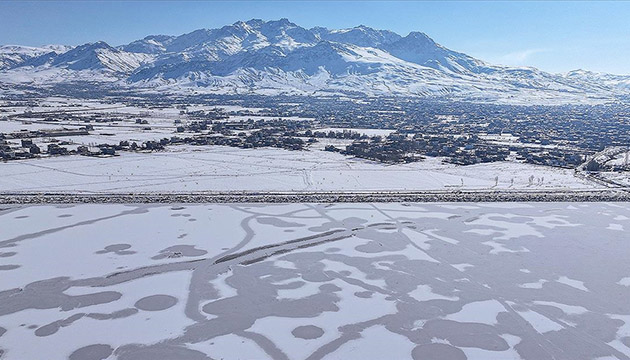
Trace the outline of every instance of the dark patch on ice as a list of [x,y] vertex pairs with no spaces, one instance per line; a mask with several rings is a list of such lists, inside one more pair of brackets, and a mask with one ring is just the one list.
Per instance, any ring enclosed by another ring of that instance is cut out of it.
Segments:
[[490,325],[478,323],[458,322],[447,320],[434,320],[427,322],[424,326],[424,330],[431,332],[435,337],[448,340],[453,346],[462,347],[474,347],[492,351],[504,351],[510,348],[506,341],[499,335],[496,328]]
[[176,345],[160,344],[145,346],[133,344],[134,345],[126,345],[118,348],[115,352],[119,360],[153,360],[157,359],[182,360],[212,360],[207,355],[199,351],[189,349],[183,346]]
[[341,291],[342,289],[337,286],[333,284],[324,284],[319,287],[320,291],[324,292],[325,293],[331,293]]
[[0,252],[0,258],[4,258],[11,257],[17,254],[17,252]]
[[[33,239],[46,235],[52,234],[72,228],[88,225],[128,215],[134,215],[147,213],[149,211],[147,205],[142,205],[130,210],[123,211],[117,214],[87,220],[76,223],[48,229],[32,233],[28,233],[20,235],[11,239],[0,241],[0,247],[5,247],[12,246],[16,243],[21,241]],[[70,208],[74,206],[66,206]]]
[[557,220],[552,220],[548,221],[549,224],[558,225],[563,225],[564,223],[564,222]]
[[4,328],[0,327],[0,337],[5,334],[7,330]]
[[308,340],[320,338],[324,333],[323,329],[313,325],[307,325],[305,326],[299,326],[292,330],[292,333],[294,337]]
[[332,247],[327,249],[324,251],[327,253],[337,253],[341,251],[341,249],[336,247]]
[[630,336],[626,336],[628,337],[624,337],[620,339],[623,344],[627,347],[630,348]]
[[528,307],[522,304],[514,304],[511,306],[513,310],[520,312],[525,312],[529,310]]
[[292,282],[280,285],[276,285],[276,288],[279,289],[297,289],[305,285],[307,283],[303,281],[294,281]]
[[0,271],[7,271],[16,269],[20,267],[20,265],[0,265]]
[[198,220],[194,218],[192,218],[187,220],[190,222],[195,222]]
[[[305,297],[297,299],[278,299],[275,287],[266,281],[252,281],[255,274],[250,268],[270,267],[272,271],[283,272],[287,269],[276,269],[268,262],[264,264],[257,264],[251,267],[247,266],[233,268],[234,275],[230,277],[229,285],[238,289],[238,296],[220,299],[204,304],[201,309],[204,313],[214,315],[213,319],[200,322],[187,328],[182,340],[185,343],[194,343],[207,340],[219,336],[235,333],[239,335],[252,326],[258,319],[271,316],[297,318],[312,318],[329,311],[335,312],[340,310],[337,304],[341,299],[333,292],[340,288],[333,285],[320,287],[321,292]],[[273,343],[268,346],[257,341],[258,345],[264,347],[267,352],[273,348]]]
[[107,251],[100,251],[96,253],[113,252],[125,250],[131,248],[131,245],[127,244],[114,244],[112,245],[106,246],[105,249]]
[[14,217],[14,219],[25,219],[30,217],[26,215],[22,215]]
[[59,218],[66,218],[74,216],[71,214],[62,214],[57,216]]
[[[327,274],[322,271],[312,271],[310,272],[304,273],[303,272],[302,277],[305,281],[314,282],[326,282],[331,280],[332,278]],[[330,284],[334,287],[335,285]]]
[[129,255],[134,254],[137,252],[127,249],[131,249],[131,245],[127,244],[115,244],[104,247],[104,250],[100,250],[94,253],[99,254],[115,253],[117,255]]
[[139,300],[135,303],[135,307],[141,310],[150,311],[161,311],[169,308],[173,306],[178,302],[177,298],[169,295],[165,295],[159,294],[145,297]]
[[72,208],[76,205],[70,204],[56,204],[53,206],[57,209],[65,209]]
[[354,217],[350,217],[340,221],[331,221],[318,226],[314,226],[307,229],[314,232],[324,232],[329,231],[335,229],[344,228],[349,229],[362,228],[364,224],[368,222],[367,220],[359,218]]
[[159,255],[154,256],[150,259],[157,260],[167,258],[190,257],[202,256],[207,254],[207,251],[200,249],[196,249],[194,245],[177,245],[166,248],[160,251]]
[[489,216],[488,219],[493,221],[497,221],[509,223],[513,223],[522,224],[530,222],[534,219],[530,217],[520,216],[514,216],[510,217],[500,216]]
[[403,233],[385,233],[373,229],[362,231],[359,237],[365,239],[373,240],[365,244],[356,246],[355,250],[365,253],[373,253],[397,251],[403,250],[409,245],[409,240]]
[[360,298],[371,298],[373,294],[373,292],[371,291],[362,291],[358,292],[355,292],[354,295]]
[[246,257],[261,251],[265,251],[264,255],[253,259],[242,262],[240,264],[250,264],[262,261],[271,256],[282,254],[298,249],[302,249],[318,245],[327,242],[336,241],[348,238],[348,235],[340,236],[331,238],[332,235],[342,232],[345,230],[339,229],[336,230],[287,241],[281,243],[266,245],[235,253],[229,254],[218,259],[213,263],[218,264],[237,259]]
[[49,309],[58,308],[62,311],[68,311],[73,309],[112,302],[118,300],[123,295],[117,292],[111,291],[101,292],[76,296],[70,296],[63,292],[71,287],[71,281],[67,278],[61,277],[39,281],[27,285],[21,289],[15,289],[0,291],[0,316],[10,314],[28,309]]
[[43,337],[51,335],[57,332],[61,327],[65,327],[70,325],[76,321],[84,317],[86,315],[83,313],[79,313],[69,317],[65,319],[59,320],[43,326],[39,328],[35,331],[35,335],[39,337]]
[[415,347],[412,351],[412,358],[415,360],[466,360],[467,358],[464,352],[460,349],[447,344],[437,343],[430,344],[422,345]]
[[280,227],[284,228],[289,227],[303,227],[304,225],[299,223],[293,222],[289,222],[277,217],[260,217],[256,219],[259,223],[267,225],[272,225],[276,227]]
[[102,360],[108,358],[113,353],[114,349],[110,345],[100,344],[92,344],[94,345],[89,345],[76,350],[69,356],[69,360]]
[[30,325],[26,328],[31,329],[35,329],[39,327],[38,325]]
[[181,206],[177,206],[175,207],[171,207],[171,210],[176,211],[184,210],[186,208]]
[[124,318],[131,316],[139,312],[137,308],[127,308],[107,314],[103,313],[92,313],[85,315],[88,317],[97,320],[108,320]]

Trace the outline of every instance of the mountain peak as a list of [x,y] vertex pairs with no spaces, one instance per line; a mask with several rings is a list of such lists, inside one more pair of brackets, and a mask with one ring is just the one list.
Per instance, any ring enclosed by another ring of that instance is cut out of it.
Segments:
[[251,19],[245,22],[250,26],[254,27],[258,27],[261,25],[265,23],[265,21],[261,19],[255,18],[256,19]]
[[289,20],[290,19],[285,18],[281,18],[281,19],[274,21],[269,21],[272,22],[276,22],[283,25],[296,25]]
[[234,24],[246,24],[254,28],[260,28],[264,26],[269,27],[287,28],[290,27],[299,27],[294,23],[292,23],[288,18],[283,18],[276,20],[264,20],[255,18],[244,22],[240,21]]
[[579,68],[579,69],[572,70],[567,72],[568,75],[573,75],[571,74],[580,75],[589,75],[596,74],[595,72]]
[[394,42],[400,39],[400,35],[387,30],[377,30],[365,25],[360,25],[356,27],[336,30],[331,30],[321,27],[310,29],[315,33],[323,40],[351,44],[364,47],[370,47],[379,48],[386,44]]
[[361,24],[355,27],[356,29],[365,30],[374,30],[374,29],[365,25]]
[[[520,93],[520,89],[555,96],[552,92],[560,88],[563,96],[590,91],[617,91],[609,87],[615,84],[630,84],[629,79],[579,70],[559,75],[553,75],[534,69],[494,66],[440,45],[423,32],[413,31],[403,37],[389,30],[379,30],[363,24],[343,29],[328,29],[324,27],[303,28],[284,18],[274,20],[252,19],[213,29],[200,29],[178,36],[154,35],[114,48],[102,41],[84,44],[73,48],[46,49],[42,48],[0,47],[0,68],[20,74],[35,74],[41,70],[59,75],[51,81],[63,81],[72,77],[92,76],[94,71],[98,71],[131,87],[177,84],[185,84],[198,87],[215,87],[212,91],[272,89],[271,92],[349,91],[370,94],[417,96],[433,96],[465,94],[480,96],[486,89],[493,94]],[[74,76],[73,70],[88,71]],[[64,69],[57,73],[50,69]]]
[[426,34],[422,32],[414,31],[412,31],[404,38],[409,40],[420,41],[432,44],[436,44],[432,38],[431,38]]
[[112,48],[109,44],[104,41],[95,41],[97,42],[88,43],[83,45],[77,46],[77,48],[88,49],[112,49]]

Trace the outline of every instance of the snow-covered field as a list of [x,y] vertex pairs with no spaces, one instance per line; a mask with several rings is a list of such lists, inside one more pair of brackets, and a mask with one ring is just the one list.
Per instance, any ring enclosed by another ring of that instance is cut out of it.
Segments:
[[[0,163],[0,192],[58,191],[63,192],[116,192],[143,191],[147,192],[216,191],[328,191],[502,189],[589,189],[602,186],[574,176],[573,171],[513,162],[458,166],[443,163],[438,157],[411,164],[389,165],[322,151],[327,144],[342,148],[352,143],[350,139],[323,139],[310,145],[307,151],[290,151],[273,148],[244,149],[214,146],[168,146],[166,151],[150,153],[119,152],[120,156],[109,158],[94,158],[79,156],[48,157],[45,153],[42,158]],[[31,106],[0,102],[4,115],[11,116],[0,122],[0,133],[11,133],[29,130],[58,129],[76,129],[86,125],[82,121],[60,117],[57,122],[48,121],[46,113],[64,112],[89,116],[106,114],[110,122],[92,122],[94,129],[87,135],[64,136],[58,139],[69,143],[65,147],[72,151],[83,145],[96,149],[97,144],[115,145],[122,141],[142,143],[148,141],[179,136],[183,137],[196,135],[188,132],[176,133],[176,120],[186,124],[189,120],[176,106],[155,108],[61,97],[48,97]],[[387,136],[393,130],[375,129],[324,128],[319,131],[336,131],[351,130],[362,134]],[[227,111],[246,111],[259,114],[260,109],[234,106],[220,106]],[[45,136],[31,139],[44,151],[52,140]],[[240,115],[231,117],[230,121],[245,120],[249,118],[270,119],[274,117]],[[215,109],[215,106],[194,105],[189,107],[190,111]],[[8,138],[8,143],[14,147],[21,147],[20,138]],[[29,111],[43,115],[31,117],[18,116]],[[146,120],[149,124],[137,124],[136,119]],[[287,120],[309,120],[300,118],[283,117]]]
[[2,360],[47,359],[479,359],[628,359],[630,353],[630,274],[628,270],[630,203],[569,203],[461,203],[457,204],[409,204],[159,205],[98,205],[7,207],[0,209],[0,352]]
[[598,173],[599,177],[605,179],[609,181],[613,181],[614,183],[622,185],[628,187],[630,186],[630,173],[626,172],[602,172]]
[[463,166],[442,163],[440,159],[430,158],[417,163],[393,165],[351,158],[335,153],[315,150],[307,151],[293,151],[271,148],[245,149],[217,146],[194,147],[190,146],[175,146],[164,152],[146,153],[124,153],[114,158],[95,158],[76,156],[15,161],[0,164],[0,191],[7,192],[57,191],[64,192],[117,192],[226,191],[273,191],[414,190],[484,189],[589,189],[599,185],[574,177],[573,171],[513,162],[504,162]]

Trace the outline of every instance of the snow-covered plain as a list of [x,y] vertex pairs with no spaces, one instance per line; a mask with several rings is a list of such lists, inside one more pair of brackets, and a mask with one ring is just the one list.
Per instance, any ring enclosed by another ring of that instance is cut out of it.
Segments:
[[582,203],[363,204],[185,205],[99,205],[4,207],[0,209],[0,353],[2,360],[43,359],[385,359],[627,359],[630,355],[630,286],[627,260],[630,244],[625,233],[611,228],[611,223],[630,228],[630,204]]
[[114,158],[95,158],[76,156],[15,161],[0,164],[0,191],[15,192],[57,191],[62,192],[120,192],[245,191],[332,191],[413,190],[500,189],[574,189],[592,189],[598,185],[574,176],[574,171],[514,162],[501,162],[468,166],[460,166],[442,163],[441,159],[431,158],[416,163],[392,165],[347,157],[339,154],[317,150],[293,151],[271,148],[244,149],[218,146],[172,146],[166,152],[143,153],[124,153]]
[[[192,146],[174,145],[161,152],[119,152],[120,156],[104,158],[77,156],[48,157],[45,153],[42,158],[0,163],[0,192],[122,192],[297,191],[326,191],[504,189],[522,190],[553,189],[592,189],[602,185],[574,176],[574,171],[514,162],[506,162],[460,166],[443,163],[441,158],[430,158],[411,164],[390,165],[322,151],[327,144],[342,148],[353,142],[349,139],[333,139],[323,138],[303,151],[291,151],[274,148],[245,149],[216,146]],[[73,150],[82,145],[94,148],[98,144],[115,145],[122,141],[142,143],[177,136],[183,137],[196,135],[188,132],[177,133],[175,119],[184,123],[190,120],[174,106],[159,108],[143,107],[119,103],[61,97],[46,97],[32,106],[16,105],[4,102],[2,108],[10,118],[0,122],[0,133],[11,133],[29,130],[56,129],[78,129],[86,124],[73,118],[51,122],[46,120],[46,113],[60,112],[85,116],[102,115],[114,120],[110,122],[92,122],[94,129],[87,135],[64,136],[57,139],[68,142],[67,148]],[[393,130],[379,129],[324,128],[319,131],[338,131],[349,130],[368,135],[386,135]],[[230,121],[274,118],[260,114],[231,116]],[[247,111],[258,114],[260,109],[234,106],[220,106],[227,111]],[[44,150],[50,143],[50,137],[32,138],[35,144]],[[194,105],[187,110],[212,110],[215,106]],[[15,147],[20,147],[20,138],[9,138],[8,143]],[[43,115],[31,117],[19,116],[29,111]],[[305,118],[282,117],[286,120],[313,120]],[[146,120],[149,124],[137,124],[136,119]]]

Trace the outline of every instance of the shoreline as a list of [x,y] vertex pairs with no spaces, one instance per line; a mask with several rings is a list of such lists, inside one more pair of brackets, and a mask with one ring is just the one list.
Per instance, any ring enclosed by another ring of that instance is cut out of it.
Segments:
[[618,189],[576,191],[572,190],[529,191],[523,190],[473,190],[451,191],[392,191],[338,192],[209,192],[131,193],[54,193],[48,192],[26,193],[0,193],[0,204],[8,205],[51,204],[112,204],[135,203],[157,204],[164,203],[188,203],[192,204],[221,203],[354,203],[387,202],[626,202],[630,201],[630,191]]

